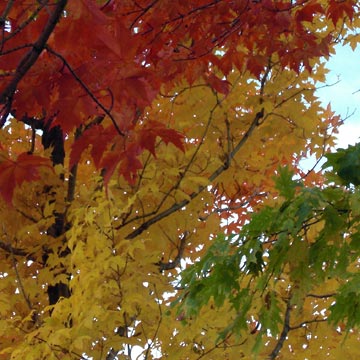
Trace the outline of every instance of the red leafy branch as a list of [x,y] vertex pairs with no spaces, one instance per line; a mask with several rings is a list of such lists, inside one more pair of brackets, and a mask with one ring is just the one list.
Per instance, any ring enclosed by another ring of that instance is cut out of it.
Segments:
[[107,109],[96,97],[93,93],[88,87],[80,78],[76,73],[74,70],[63,56],[47,46],[46,48],[48,52],[59,58],[63,63],[65,67],[69,70],[71,74],[78,83],[90,97],[104,112],[110,119],[119,135],[124,136],[126,135],[120,130],[120,129],[116,121],[112,115],[110,111],[111,111],[111,109]]
[[59,21],[65,7],[67,3],[67,0],[59,0],[55,8],[38,39],[33,45],[31,49],[25,55],[22,59],[17,67],[13,78],[7,86],[0,95],[0,103],[6,105],[0,121],[0,126],[3,126],[10,112],[11,105],[13,96],[19,83],[21,80],[35,63],[43,50],[44,50],[46,43],[48,40],[56,25]]

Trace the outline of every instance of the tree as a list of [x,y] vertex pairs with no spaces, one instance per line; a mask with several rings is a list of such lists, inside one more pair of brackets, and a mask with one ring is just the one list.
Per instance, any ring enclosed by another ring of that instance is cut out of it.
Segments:
[[[318,189],[324,177],[313,170],[303,175],[298,165],[305,153],[321,157],[333,144],[332,136],[342,120],[317,100],[315,90],[325,79],[325,61],[334,51],[334,45],[342,40],[356,46],[358,22],[356,1],[173,1],[55,1],[0,1],[1,26],[0,83],[1,122],[0,207],[2,218],[0,249],[0,358],[59,359],[95,359],[134,358],[141,351],[144,358],[168,357],[181,359],[250,357],[255,350],[270,356],[303,358],[308,349],[334,354],[344,336],[334,336],[335,350],[318,346],[331,327],[322,321],[327,316],[314,314],[322,303],[331,302],[333,293],[338,291],[338,277],[343,281],[336,304],[343,304],[354,291],[356,277],[346,278],[345,265],[353,266],[358,249],[340,266],[346,249],[332,244],[334,273],[321,268],[322,247],[313,246],[310,255],[317,258],[314,278],[299,253],[307,251],[302,241],[289,241],[283,229],[321,234],[322,230],[306,216],[330,223],[336,217],[324,203],[343,201],[343,189],[333,190],[334,198]],[[288,164],[303,180],[303,185],[316,187],[298,199],[298,186],[287,172],[276,170]],[[339,326],[356,311],[356,301],[346,311],[333,314],[332,321]],[[333,229],[340,234],[348,224],[340,215]],[[298,317],[298,332],[289,331],[289,315]],[[352,339],[358,320],[344,323]],[[242,237],[247,230],[255,240],[242,243]],[[265,257],[278,251],[277,259],[270,263]],[[303,221],[289,224],[295,212]],[[277,208],[280,195],[286,199],[283,207]],[[271,232],[280,236],[262,242]],[[285,266],[292,267],[278,283]],[[311,346],[303,347],[302,332]],[[275,226],[265,216],[278,217]],[[245,266],[244,277],[239,276],[239,266]],[[316,284],[320,292],[309,293]],[[281,180],[272,180],[278,171]],[[243,284],[253,276],[250,286]],[[181,308],[169,305],[178,301]],[[287,336],[290,346],[283,347]]]

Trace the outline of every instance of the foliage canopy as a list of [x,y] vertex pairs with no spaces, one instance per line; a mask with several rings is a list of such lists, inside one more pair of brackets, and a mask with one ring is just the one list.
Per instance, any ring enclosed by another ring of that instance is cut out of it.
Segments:
[[359,297],[359,145],[328,156],[328,165],[334,169],[326,175],[313,170],[303,173],[298,163],[306,155],[323,156],[333,144],[333,136],[342,120],[316,98],[315,90],[325,82],[326,64],[337,43],[357,44],[360,25],[358,3],[352,0],[251,1],[205,0],[152,0],[0,1],[0,107],[0,213],[2,219],[0,245],[0,359],[51,359],[74,359],[157,358],[186,359],[251,358],[255,354],[272,359],[336,358],[356,355]]

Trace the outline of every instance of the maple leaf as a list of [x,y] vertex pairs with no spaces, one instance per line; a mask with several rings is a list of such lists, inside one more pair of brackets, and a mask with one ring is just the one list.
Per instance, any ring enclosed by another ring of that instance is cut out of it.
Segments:
[[156,157],[155,148],[156,142],[156,138],[159,137],[167,144],[171,143],[173,144],[182,151],[184,151],[184,145],[183,140],[184,136],[177,131],[173,129],[168,128],[163,124],[156,121],[152,120],[145,123],[144,127],[141,128],[138,135],[139,137],[139,145],[151,152]]
[[105,130],[102,125],[96,124],[85,130],[81,135],[72,145],[71,148],[69,167],[71,168],[79,162],[81,156],[85,149],[91,146],[91,155],[94,161],[95,166],[99,168],[101,159],[110,141],[114,136],[114,132],[112,128],[109,127]]
[[17,157],[16,161],[9,159],[5,160],[0,163],[0,193],[6,202],[9,206],[12,202],[13,194],[16,186],[20,186],[23,182],[27,181],[27,182],[39,180],[41,177],[39,171],[40,167],[47,167],[52,169],[49,159],[27,153],[22,153]]
[[296,21],[301,22],[303,21],[312,22],[314,17],[317,13],[323,13],[323,9],[321,5],[321,4],[314,2],[311,2],[307,3],[297,11],[295,17],[296,17]]
[[211,74],[207,76],[206,79],[208,83],[213,89],[222,94],[226,95],[229,93],[231,84],[226,80],[220,79],[215,75],[213,74]]
[[[239,344],[244,358],[251,358],[264,345],[258,358],[357,358],[358,330],[347,334],[353,349],[348,355],[341,333],[334,336],[326,320],[330,303],[338,333],[360,322],[346,320],[356,312],[358,280],[352,278],[358,268],[359,241],[357,217],[360,212],[356,154],[335,162],[333,175],[327,179],[335,186],[324,188],[325,175],[305,174],[306,182],[292,180],[292,170],[299,179],[297,165],[302,153],[309,151],[321,156],[332,140],[327,131],[336,132],[339,121],[331,120],[314,94],[315,82],[325,78],[322,62],[334,43],[359,29],[359,23],[351,20],[358,9],[356,0],[240,1],[183,0],[173,1],[141,0],[135,1],[94,0],[48,1],[0,1],[3,23],[0,58],[2,125],[0,129],[0,191],[1,201],[0,276],[0,291],[0,358],[21,359],[26,352],[30,358],[79,357],[115,359],[125,346],[130,354],[134,346],[143,348],[145,356],[192,359],[211,354],[211,358],[239,358]],[[167,294],[185,307],[178,317],[165,302],[157,300]],[[308,335],[307,347],[295,330],[305,327]],[[56,176],[48,176],[50,163],[40,155],[54,160]],[[353,183],[348,191],[338,184],[340,180]],[[280,164],[279,177],[274,185],[273,175]],[[184,258],[189,265],[184,273],[180,267]],[[30,146],[38,156],[25,153]],[[187,329],[180,327],[178,321],[186,321]],[[82,159],[85,165],[73,168]],[[180,277],[184,286],[177,286]]]
[[127,148],[126,152],[122,153],[122,155],[120,158],[119,171],[118,169],[119,175],[121,175],[132,185],[134,184],[137,178],[137,173],[143,166],[142,162],[139,159],[137,155],[137,148],[134,144],[133,146]]
[[134,184],[137,177],[137,171],[142,168],[142,164],[138,157],[141,153],[141,149],[136,143],[131,143],[126,145],[126,149],[121,151],[116,151],[116,149],[106,154],[103,158],[100,165],[105,171],[104,180],[104,184],[106,188],[116,168],[118,168],[118,174],[126,179],[130,184]]
[[337,22],[344,17],[345,14],[352,20],[354,16],[354,12],[355,10],[354,5],[356,5],[356,1],[352,0],[342,1],[333,0],[329,1],[329,6],[327,12],[327,17],[332,20],[333,23],[336,27]]

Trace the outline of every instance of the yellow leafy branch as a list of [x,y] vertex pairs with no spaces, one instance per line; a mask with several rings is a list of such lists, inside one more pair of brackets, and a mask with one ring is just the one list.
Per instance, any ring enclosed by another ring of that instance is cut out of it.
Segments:
[[[150,351],[154,344],[159,331],[162,320],[162,313],[161,304],[158,293],[157,292],[156,286],[157,285],[153,284],[154,289],[154,293],[157,301],[159,312],[159,320],[157,323],[156,330],[155,328],[154,334],[151,340],[151,342],[152,343],[148,344],[145,354],[145,360],[148,359]],[[143,329],[144,335],[145,333],[145,329],[143,327],[142,322],[141,325]],[[147,337],[145,334],[146,337],[147,339]]]
[[0,248],[5,248],[11,255],[11,257],[13,265],[14,270],[19,287],[21,293],[27,305],[30,310],[33,310],[33,307],[29,298],[25,291],[20,275],[17,268],[17,262],[15,258],[15,254],[14,250],[18,250],[17,251],[18,254],[20,252],[23,257],[27,254],[23,254],[23,251],[19,249],[14,249],[11,245],[11,243],[7,233],[4,226],[3,227],[3,233],[6,237],[8,241],[3,247]]
[[148,213],[143,213],[142,215],[138,215],[123,222],[118,226],[114,228],[117,230],[126,225],[132,222],[149,217],[158,213],[161,208],[165,202],[173,192],[179,188],[183,179],[184,179],[186,175],[189,171],[191,166],[194,162],[197,155],[201,147],[204,143],[207,134],[213,119],[213,114],[216,109],[221,103],[218,98],[216,102],[212,109],[210,110],[208,120],[203,133],[199,142],[193,154],[183,170],[181,172],[178,180],[164,195],[154,210]]
[[[179,210],[188,204],[195,198],[203,191],[208,187],[201,184],[196,191],[189,195],[190,200],[186,199],[176,203],[167,209],[159,213],[148,220],[142,224],[136,229],[127,235],[125,239],[132,239],[139,235],[146,230],[152,225]],[[228,156],[227,161],[222,165],[217,168],[208,178],[209,182],[213,181],[222,173],[229,168],[231,162],[234,157],[244,145],[246,143],[250,136],[258,125],[260,120],[264,118],[264,109],[263,109],[257,113],[248,129],[245,133],[242,138],[234,148]]]

